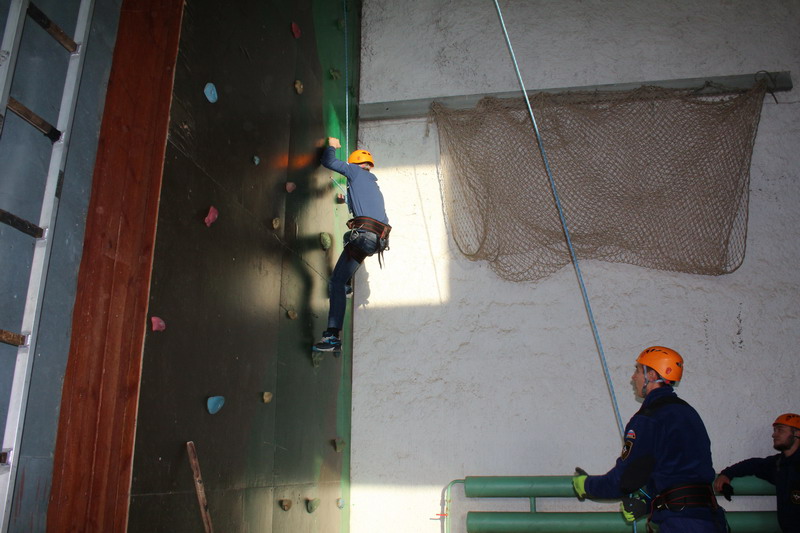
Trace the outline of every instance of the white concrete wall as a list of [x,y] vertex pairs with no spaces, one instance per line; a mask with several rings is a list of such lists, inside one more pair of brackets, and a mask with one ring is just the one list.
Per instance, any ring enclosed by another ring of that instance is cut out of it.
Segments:
[[[356,291],[352,457],[352,532],[439,533],[442,490],[452,480],[471,475],[566,475],[578,465],[593,473],[606,472],[618,455],[621,440],[574,271],[570,266],[539,284],[502,282],[486,264],[466,261],[446,233],[437,174],[438,143],[434,126],[427,136],[424,120],[363,123],[360,127],[361,145],[373,152],[394,233],[383,271],[372,259],[358,275]],[[798,347],[800,320],[800,92],[796,90],[766,97],[752,164],[751,199],[747,251],[743,266],[733,274],[717,278],[653,271],[633,266],[587,262],[581,264],[624,422],[638,409],[629,381],[635,356],[648,344],[665,344],[684,354],[687,371],[677,392],[700,410],[712,439],[716,469],[746,457],[771,454],[770,425],[777,413],[800,410]],[[800,4],[795,0],[568,1],[518,0],[500,2],[527,88],[532,89],[753,73],[760,70],[790,70],[796,85],[800,80]],[[361,103],[511,90],[519,88],[492,0],[435,1],[364,0]],[[463,531],[466,508],[528,509],[525,501],[469,502],[457,497],[453,531]],[[770,507],[771,502],[741,501],[728,509]]]

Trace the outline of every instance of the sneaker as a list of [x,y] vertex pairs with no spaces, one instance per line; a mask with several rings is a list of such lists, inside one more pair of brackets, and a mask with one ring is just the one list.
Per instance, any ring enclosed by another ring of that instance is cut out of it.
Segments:
[[337,352],[341,351],[341,340],[337,337],[332,335],[330,336],[323,336],[320,342],[313,345],[312,350],[318,352]]

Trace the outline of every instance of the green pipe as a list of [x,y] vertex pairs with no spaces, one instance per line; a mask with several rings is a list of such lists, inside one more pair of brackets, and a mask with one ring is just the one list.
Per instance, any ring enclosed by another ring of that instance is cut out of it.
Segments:
[[[619,533],[632,531],[632,526],[626,524],[620,512],[587,512],[579,513],[557,512],[536,513],[514,512],[468,512],[467,517],[467,533]],[[777,520],[777,513],[770,511],[758,511],[756,512],[731,512],[726,514],[731,530],[737,533],[781,533]],[[644,519],[636,524],[643,527]]]
[[572,484],[572,476],[468,476],[465,480],[465,493],[466,497],[485,498],[498,497],[502,498],[519,497],[524,498],[547,497],[575,497]]
[[450,517],[450,504],[452,500],[451,496],[451,492],[452,488],[455,484],[463,484],[465,480],[455,480],[450,482],[446,488],[445,493],[445,501],[443,517],[444,521],[444,527],[445,533],[450,533],[451,529],[450,530],[451,524],[449,517]]
[[758,496],[763,495],[775,495],[775,486],[768,482],[753,476],[745,476],[747,477],[736,478],[730,482],[734,490],[734,497],[737,495],[754,495]]
[[[572,484],[572,476],[468,476],[465,480],[465,493],[467,497],[486,498],[496,497],[509,498],[518,497],[522,498],[543,497],[575,497]],[[753,476],[733,479],[732,485],[736,495],[775,495],[774,485]]]
[[632,531],[632,527],[626,524],[620,512],[601,512],[579,513],[557,512],[535,513],[513,512],[468,512],[467,517],[467,533],[534,533],[538,532],[557,533],[616,533]]

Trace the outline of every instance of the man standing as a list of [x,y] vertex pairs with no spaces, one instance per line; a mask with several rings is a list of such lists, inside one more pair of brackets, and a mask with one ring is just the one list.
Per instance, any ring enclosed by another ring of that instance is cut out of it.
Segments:
[[382,252],[388,248],[388,239],[391,228],[388,223],[383,196],[377,183],[377,177],[370,172],[375,163],[372,156],[367,150],[357,150],[349,155],[348,164],[335,158],[335,149],[341,148],[339,140],[329,136],[327,146],[322,153],[321,164],[325,167],[346,176],[348,185],[348,206],[354,217],[347,222],[349,231],[344,234],[344,248],[334,268],[329,284],[329,293],[330,303],[327,329],[323,332],[321,340],[312,347],[313,351],[326,352],[337,352],[341,350],[340,332],[343,325],[346,306],[346,286],[366,257]]
[[626,425],[622,452],[615,465],[609,472],[601,476],[576,475],[572,480],[579,498],[623,499],[623,514],[628,522],[649,513],[651,521],[659,525],[659,533],[723,533],[728,531],[723,509],[718,506],[712,487],[715,474],[712,464],[709,437],[700,416],[689,404],[677,397],[672,386],[681,380],[683,369],[683,358],[675,351],[669,348],[654,346],[644,350],[637,358],[635,371],[632,378],[636,395],[643,399],[641,408]]
[[776,489],[778,520],[783,533],[800,533],[800,453],[797,453],[800,448],[800,414],[786,413],[777,417],[773,424],[773,447],[781,453],[764,458],[750,458],[724,469],[714,483],[715,490],[721,492],[726,484],[730,484],[731,478],[754,475],[775,485]]

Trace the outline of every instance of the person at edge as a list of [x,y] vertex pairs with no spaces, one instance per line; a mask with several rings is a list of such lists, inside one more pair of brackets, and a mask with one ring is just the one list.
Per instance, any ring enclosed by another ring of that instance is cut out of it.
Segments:
[[636,396],[643,399],[641,408],[630,420],[625,428],[622,452],[615,465],[607,474],[598,476],[576,475],[573,479],[573,486],[579,498],[622,499],[621,509],[626,521],[630,522],[649,513],[647,528],[651,531],[651,522],[657,524],[659,533],[724,533],[728,531],[724,510],[718,505],[712,486],[715,477],[708,434],[701,418],[694,408],[677,396],[673,387],[682,377],[684,363],[680,354],[670,348],[655,346],[646,349],[638,356],[632,380]]
[[774,449],[781,453],[763,458],[753,458],[745,460],[723,469],[715,481],[714,488],[719,492],[725,492],[725,485],[729,485],[732,478],[753,475],[774,484],[776,488],[778,522],[783,533],[800,533],[800,452],[800,414],[786,413],[777,417],[773,424],[772,440]]
[[348,193],[348,208],[354,217],[347,222],[348,231],[344,234],[344,248],[333,270],[329,284],[329,294],[330,302],[327,329],[323,332],[321,340],[312,347],[313,351],[326,352],[337,352],[341,350],[340,332],[343,325],[346,306],[347,285],[366,257],[382,252],[388,248],[388,240],[390,228],[385,210],[384,198],[377,183],[377,177],[370,171],[374,166],[374,160],[370,152],[363,150],[356,150],[350,154],[347,164],[335,158],[335,150],[341,147],[339,140],[330,136],[321,157],[321,165],[347,177]]

